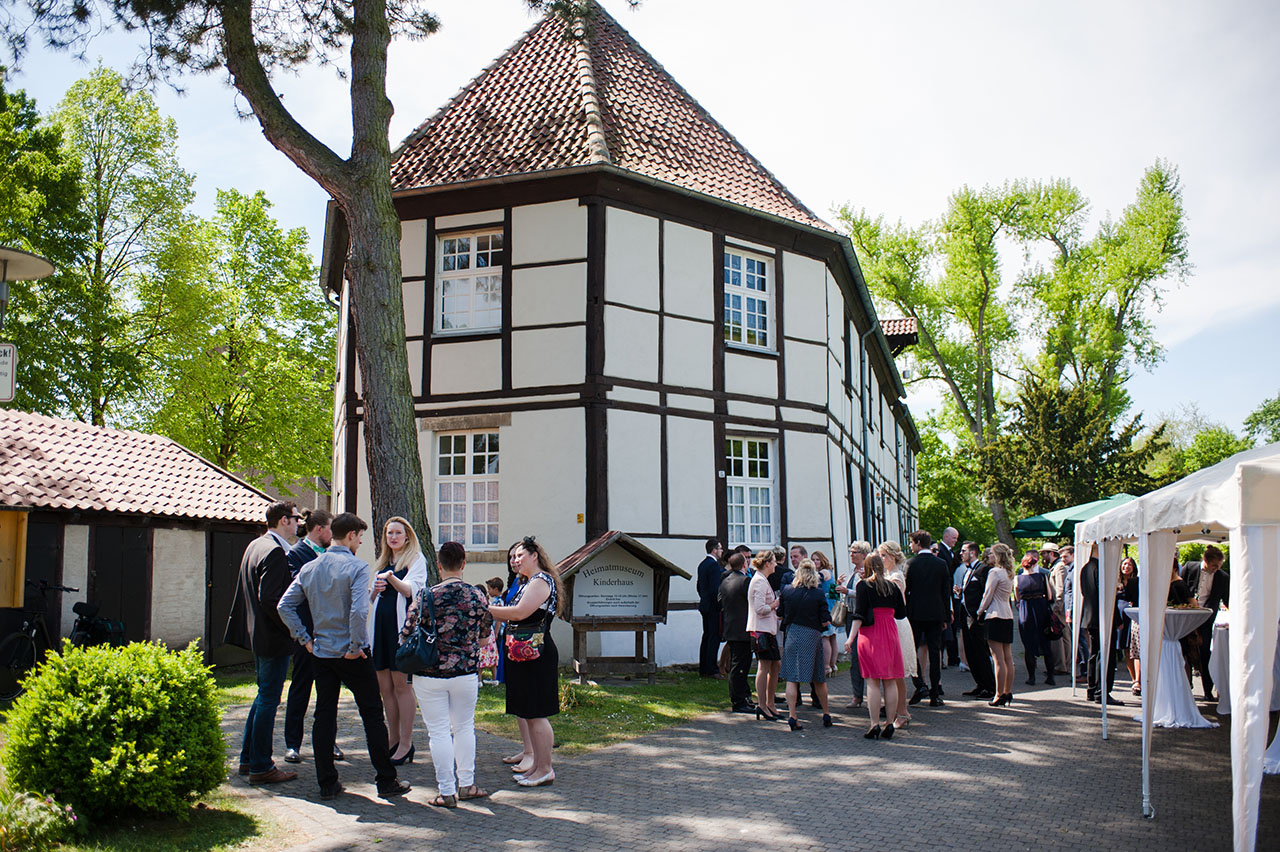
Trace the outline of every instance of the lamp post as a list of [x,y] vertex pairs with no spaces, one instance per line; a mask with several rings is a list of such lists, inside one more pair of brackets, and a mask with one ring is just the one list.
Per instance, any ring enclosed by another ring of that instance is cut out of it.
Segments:
[[9,299],[9,281],[39,280],[50,275],[55,271],[52,263],[40,256],[18,249],[0,246],[0,327],[2,329]]

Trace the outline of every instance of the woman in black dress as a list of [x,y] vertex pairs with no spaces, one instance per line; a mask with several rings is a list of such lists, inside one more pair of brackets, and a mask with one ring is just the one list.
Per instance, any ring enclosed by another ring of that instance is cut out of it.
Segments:
[[1044,631],[1049,627],[1052,593],[1047,574],[1037,569],[1038,557],[1035,551],[1025,554],[1021,564],[1021,570],[1015,580],[1015,598],[1017,602],[1018,627],[1024,649],[1025,659],[1028,673],[1026,683],[1033,686],[1036,681],[1036,657],[1043,656],[1045,660],[1045,685],[1055,686],[1051,641]]
[[506,711],[526,723],[533,759],[525,772],[522,764],[515,764],[515,779],[522,788],[553,784],[552,753],[554,736],[549,717],[559,713],[558,653],[550,632],[552,622],[560,610],[561,586],[558,571],[543,548],[531,537],[526,537],[514,551],[514,562],[518,573],[525,578],[525,584],[511,606],[491,605],[490,610],[495,620],[507,622],[507,655],[505,670],[507,684]]
[[1124,611],[1128,607],[1137,607],[1139,603],[1139,585],[1136,561],[1130,557],[1125,557],[1120,564],[1118,583],[1118,601],[1117,608],[1119,623],[1116,648],[1121,658],[1125,663],[1132,682],[1132,691],[1134,695],[1140,695],[1140,666],[1136,626]]
[[418,707],[416,697],[406,675],[395,667],[395,655],[409,605],[427,582],[427,565],[415,532],[407,520],[401,517],[393,517],[384,524],[381,552],[373,570],[371,632],[372,655],[385,715],[394,765],[412,762],[416,749],[411,738]]

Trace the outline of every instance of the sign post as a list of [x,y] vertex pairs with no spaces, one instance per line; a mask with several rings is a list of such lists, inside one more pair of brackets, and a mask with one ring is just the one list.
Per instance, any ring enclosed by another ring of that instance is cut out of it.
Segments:
[[9,402],[14,398],[16,386],[16,373],[17,357],[16,346],[11,343],[0,342],[0,403]]

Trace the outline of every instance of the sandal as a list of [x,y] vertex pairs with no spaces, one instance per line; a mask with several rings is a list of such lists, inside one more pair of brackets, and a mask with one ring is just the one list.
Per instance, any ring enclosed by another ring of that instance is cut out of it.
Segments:
[[433,806],[452,809],[457,807],[458,797],[455,795],[444,795],[438,794],[428,803]]
[[460,788],[457,797],[460,800],[467,800],[487,797],[491,794],[474,784],[472,786]]

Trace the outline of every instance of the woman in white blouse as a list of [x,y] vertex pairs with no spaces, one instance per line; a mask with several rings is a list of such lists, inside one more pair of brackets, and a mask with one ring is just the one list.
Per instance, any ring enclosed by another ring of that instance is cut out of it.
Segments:
[[757,709],[757,719],[776,720],[780,718],[776,712],[775,699],[781,656],[777,637],[778,625],[777,610],[781,601],[769,583],[769,578],[777,568],[776,558],[772,550],[762,550],[751,560],[755,572],[748,586],[748,605],[747,630],[752,638],[752,644],[758,660],[758,671],[756,681]]
[[374,579],[371,591],[370,637],[372,653],[388,729],[393,765],[412,762],[416,749],[412,741],[413,728],[417,711],[416,697],[406,675],[395,668],[394,656],[399,644],[399,634],[405,623],[408,606],[427,582],[427,565],[415,531],[404,517],[393,517],[384,524],[382,545],[378,559],[373,569]]
[[988,705],[994,707],[1010,704],[1012,700],[1012,685],[1014,670],[1011,649],[1013,634],[1014,615],[1011,603],[1015,571],[1013,551],[1004,543],[997,543],[991,547],[993,566],[988,574],[983,598],[976,618],[984,625],[989,646],[994,660],[997,695]]

